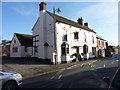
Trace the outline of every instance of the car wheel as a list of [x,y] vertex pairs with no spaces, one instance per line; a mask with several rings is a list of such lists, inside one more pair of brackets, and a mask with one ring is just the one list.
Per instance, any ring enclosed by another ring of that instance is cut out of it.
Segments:
[[12,81],[7,81],[9,82],[5,83],[5,85],[4,85],[2,90],[16,90],[17,86],[16,82]]

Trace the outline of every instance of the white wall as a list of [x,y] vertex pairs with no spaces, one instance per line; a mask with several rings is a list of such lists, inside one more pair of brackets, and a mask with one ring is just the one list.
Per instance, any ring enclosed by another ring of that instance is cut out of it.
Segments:
[[[88,52],[89,58],[95,57],[96,56],[91,54],[92,52],[92,47],[96,47],[96,34],[92,32],[87,31],[82,29],[77,28],[72,26],[71,28],[70,25],[67,25],[62,23],[58,23],[56,24],[57,34],[57,44],[58,58],[59,63],[61,61],[61,44],[63,43],[62,39],[63,35],[67,34],[68,41],[67,42],[69,45],[69,54],[67,54],[67,59],[66,60],[68,61],[74,59],[69,57],[77,51],[73,48],[71,47],[76,46],[80,46],[79,50],[81,54],[82,52],[83,54],[83,46],[84,44],[88,45]],[[74,32],[79,32],[79,40],[74,40]],[[84,42],[84,32],[86,35],[87,42]],[[94,37],[94,44],[92,44],[92,34]],[[65,58],[64,55],[62,58]]]
[[[46,59],[51,59],[52,61],[53,55],[53,46],[54,48],[53,43],[53,38],[54,40],[53,35],[53,28],[54,30],[53,25],[53,19],[50,15],[43,11],[42,12],[41,10],[39,19],[36,25],[34,26],[33,31],[33,36],[38,35],[40,36],[37,37],[39,41],[40,42],[36,43],[36,46],[38,46],[38,53],[35,53],[33,49],[33,57],[36,57]],[[48,47],[44,47],[45,42],[46,42],[50,45]],[[33,42],[33,45],[35,45],[35,42]]]
[[[10,57],[21,57],[21,46],[19,41],[16,36],[16,34],[14,38],[14,35],[10,46]],[[18,52],[14,52],[13,54],[13,47],[17,47],[18,48]],[[14,40],[16,40],[16,43],[14,43]]]
[[[63,23],[57,23],[55,27],[56,27],[56,32],[57,36],[56,34],[57,46],[57,57],[58,55],[57,59],[60,64],[62,59],[63,61],[65,61],[65,60],[63,60],[63,58],[66,58],[66,60],[67,61],[71,61],[73,58],[69,57],[77,51],[72,47],[75,46],[80,46],[80,53],[83,53],[83,45],[85,44],[89,46],[88,50],[89,56],[89,58],[95,57],[96,56],[91,54],[92,50],[92,47],[96,47],[96,35],[95,33],[91,32],[81,29],[77,28],[73,26],[68,25]],[[38,53],[34,55],[33,56],[33,57],[44,58],[42,59],[50,58],[53,63],[54,60],[53,59],[54,43],[54,21],[52,17],[47,13],[44,11],[40,11],[40,16],[38,21],[34,27],[33,30],[33,36],[40,34],[39,35],[38,37],[37,37],[39,41],[36,45],[37,47],[38,45]],[[66,35],[66,32],[68,36],[68,40],[67,42],[69,45],[69,54],[65,57],[61,57],[61,44],[63,43],[62,38],[65,33]],[[74,32],[79,32],[79,40],[74,40]],[[84,33],[86,33],[87,41],[88,42],[84,42]],[[49,45],[50,46],[46,47],[43,46],[46,41]],[[95,42],[93,45],[92,42],[92,35],[93,35],[95,40],[93,41]],[[33,41],[33,45],[35,45],[35,44]],[[65,31],[64,29],[65,27]],[[32,53],[34,54],[34,52]]]
[[[32,56],[32,47],[27,47],[27,52],[25,52],[25,46],[21,46],[21,45],[17,37],[16,38],[16,34],[15,37],[13,37],[10,47],[10,57],[25,57]],[[18,51],[13,53],[13,47],[17,47],[18,49]],[[16,40],[16,43],[14,43],[14,40]]]

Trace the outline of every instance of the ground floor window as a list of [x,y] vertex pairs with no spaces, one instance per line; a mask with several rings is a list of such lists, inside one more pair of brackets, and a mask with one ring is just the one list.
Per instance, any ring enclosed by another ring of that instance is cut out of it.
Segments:
[[69,45],[65,43],[64,42],[61,46],[61,55],[64,55],[69,54]]
[[34,47],[34,50],[37,54],[38,50],[38,47],[36,47],[38,46]]
[[98,55],[101,56],[102,56],[102,50],[100,48],[98,51]]
[[87,54],[88,52],[88,47],[89,46],[85,45],[83,47],[83,53]]
[[96,51],[96,47],[92,47],[92,55],[95,55]]
[[62,55],[66,55],[66,50],[65,46],[62,46],[61,49],[61,53]]
[[27,47],[25,45],[25,52],[27,52]]
[[13,47],[13,53],[14,53],[18,52],[18,48],[17,47]]

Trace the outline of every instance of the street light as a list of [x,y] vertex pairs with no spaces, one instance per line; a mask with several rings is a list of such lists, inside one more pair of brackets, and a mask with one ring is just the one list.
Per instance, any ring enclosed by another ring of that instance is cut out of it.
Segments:
[[58,8],[58,9],[53,8],[53,14],[54,26],[54,49],[55,57],[54,55],[55,60],[55,64],[57,64],[57,50],[56,41],[56,37],[55,33],[56,35],[56,31],[55,28],[56,30],[55,23],[55,19],[54,15],[55,17],[55,12],[59,12],[58,13],[62,11]]

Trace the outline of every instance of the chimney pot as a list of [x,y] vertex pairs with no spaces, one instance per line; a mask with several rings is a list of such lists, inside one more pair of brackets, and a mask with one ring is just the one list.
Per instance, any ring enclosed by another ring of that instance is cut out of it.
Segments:
[[46,10],[46,2],[41,2],[39,5],[40,11],[45,10]]
[[83,21],[82,17],[80,18],[78,18],[77,22],[81,25],[83,25]]
[[83,25],[88,27],[88,22],[84,23],[85,24]]

